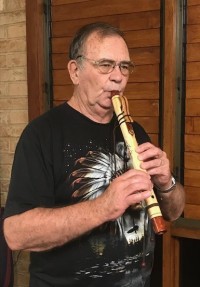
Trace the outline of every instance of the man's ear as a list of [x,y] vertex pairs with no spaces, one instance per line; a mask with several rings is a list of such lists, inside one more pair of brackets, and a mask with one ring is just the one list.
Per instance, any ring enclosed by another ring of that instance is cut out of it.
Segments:
[[74,60],[70,60],[68,63],[68,69],[70,77],[74,85],[77,85],[79,82],[78,72],[79,70],[77,62]]

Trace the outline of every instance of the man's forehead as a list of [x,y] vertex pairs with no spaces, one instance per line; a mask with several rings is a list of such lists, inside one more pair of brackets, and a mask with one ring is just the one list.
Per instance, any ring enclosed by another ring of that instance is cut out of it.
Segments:
[[107,35],[103,35],[102,33],[98,32],[95,32],[91,33],[88,37],[86,41],[86,44],[92,42],[97,41],[95,42],[106,43],[104,42],[111,40],[109,39],[117,38],[122,40],[123,42],[123,38],[119,35],[115,34]]
[[[107,50],[107,46],[110,44],[111,40],[113,42],[115,42],[116,39],[121,40],[125,45],[127,47],[124,40],[121,36],[116,34],[110,35],[103,35],[99,33],[95,32],[93,32],[87,39],[84,46],[84,51],[88,53],[94,53],[98,52],[102,49],[106,48]],[[110,48],[112,49],[115,47],[111,46]]]

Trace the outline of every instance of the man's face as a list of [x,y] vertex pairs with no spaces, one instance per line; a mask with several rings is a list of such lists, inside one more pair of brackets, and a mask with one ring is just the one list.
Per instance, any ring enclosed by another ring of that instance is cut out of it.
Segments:
[[[86,59],[82,58],[80,64],[78,64],[78,80],[76,93],[83,103],[94,113],[102,113],[112,109],[111,92],[114,91],[119,91],[121,95],[124,90],[128,80],[128,76],[124,76],[117,65],[111,73],[105,74],[101,73],[96,65]],[[82,55],[87,58],[93,60],[98,61],[102,59],[114,60],[118,63],[122,61],[130,61],[128,49],[126,44],[122,38],[118,36],[111,36],[103,38],[99,38],[98,34],[94,33],[87,39]]]

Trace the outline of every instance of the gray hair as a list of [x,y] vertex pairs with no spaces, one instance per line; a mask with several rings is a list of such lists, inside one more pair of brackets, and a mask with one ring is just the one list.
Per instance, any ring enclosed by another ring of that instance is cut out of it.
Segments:
[[124,34],[122,31],[115,27],[107,23],[103,22],[94,22],[96,23],[91,23],[84,26],[79,29],[75,35],[70,45],[69,50],[69,58],[71,59],[75,59],[82,54],[86,41],[91,34],[95,32],[99,34],[100,37],[115,36],[119,36],[123,38],[125,42],[126,42],[124,38]]

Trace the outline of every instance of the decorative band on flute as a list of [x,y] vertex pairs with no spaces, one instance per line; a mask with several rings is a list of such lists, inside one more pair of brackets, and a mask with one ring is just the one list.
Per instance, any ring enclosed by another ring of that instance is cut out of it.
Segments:
[[[119,123],[122,133],[124,139],[127,147],[129,151],[132,165],[132,167],[138,170],[142,170],[147,172],[140,167],[141,162],[138,158],[137,153],[135,150],[138,145],[132,125],[133,120],[129,113],[128,102],[125,96],[120,96],[117,91],[112,91],[112,99],[113,107]],[[145,208],[147,209],[148,215],[152,223],[155,234],[163,234],[166,230],[166,225],[161,212],[157,199],[152,188],[151,192],[151,196],[145,200]]]

